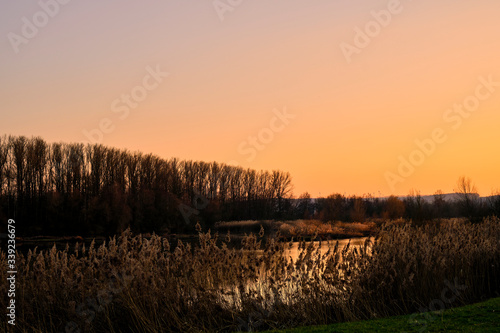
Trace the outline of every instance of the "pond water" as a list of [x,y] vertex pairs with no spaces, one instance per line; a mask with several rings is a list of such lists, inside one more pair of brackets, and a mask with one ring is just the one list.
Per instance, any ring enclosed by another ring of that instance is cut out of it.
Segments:
[[[339,249],[343,249],[350,241],[350,246],[362,246],[368,237],[363,237],[359,238],[344,239],[338,240],[339,244]],[[294,261],[298,258],[300,253],[299,246],[299,242],[294,242],[291,249],[288,251],[287,256],[290,256]],[[337,240],[331,240],[330,242],[324,241],[321,242],[321,247],[320,249],[321,253],[325,253],[330,246],[335,246]],[[314,244],[316,249],[320,243],[319,241],[315,241]]]

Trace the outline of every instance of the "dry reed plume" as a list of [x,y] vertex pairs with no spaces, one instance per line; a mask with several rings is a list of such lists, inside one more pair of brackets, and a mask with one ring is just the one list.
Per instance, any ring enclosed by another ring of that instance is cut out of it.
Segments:
[[[245,236],[239,248],[229,248],[230,234],[223,237],[200,232],[198,244],[194,246],[180,242],[173,248],[165,238],[154,235],[148,238],[127,231],[98,247],[77,245],[74,249],[40,251],[34,250],[25,255],[18,253],[17,311],[16,330],[20,332],[101,332],[184,332],[258,330],[371,318],[414,312],[432,300],[440,297],[448,281],[457,281],[467,287],[454,302],[455,306],[492,296],[500,290],[500,219],[490,218],[476,225],[460,220],[451,220],[415,228],[409,223],[386,224],[373,241],[367,240],[363,246],[341,248],[333,242],[323,251],[313,243],[300,242],[298,259],[288,258],[287,250],[293,244],[274,237],[263,241],[263,234]],[[6,273],[4,269],[0,273],[0,294],[6,294]],[[6,268],[6,255],[3,250],[0,254],[0,265]]]

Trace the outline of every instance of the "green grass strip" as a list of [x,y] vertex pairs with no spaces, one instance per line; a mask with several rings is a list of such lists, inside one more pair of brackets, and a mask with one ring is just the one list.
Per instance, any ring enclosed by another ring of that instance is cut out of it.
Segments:
[[487,301],[462,307],[449,309],[442,312],[432,312],[370,320],[356,322],[342,323],[329,325],[304,327],[293,329],[268,331],[275,333],[309,333],[332,332],[500,332],[500,298],[495,298]]

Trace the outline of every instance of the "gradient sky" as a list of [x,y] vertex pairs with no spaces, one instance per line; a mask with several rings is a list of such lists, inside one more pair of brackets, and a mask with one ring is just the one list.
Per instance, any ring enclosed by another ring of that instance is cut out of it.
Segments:
[[[2,102],[0,134],[40,136],[50,142],[87,142],[83,132],[98,128],[102,119],[110,119],[112,131],[103,134],[101,142],[105,145],[153,153],[162,157],[225,162],[256,169],[281,169],[292,173],[295,196],[307,191],[313,196],[335,193],[387,195],[392,194],[405,195],[413,188],[430,195],[439,189],[450,193],[460,175],[470,176],[483,196],[500,187],[500,129],[500,85],[454,130],[456,123],[444,119],[447,110],[474,95],[481,76],[500,83],[500,2],[496,0],[401,1],[398,12],[348,62],[341,48],[342,43],[355,45],[355,29],[373,25],[372,11],[388,10],[392,1],[275,0],[233,1],[228,11],[218,13],[212,0],[198,1],[82,1],[72,0],[58,8],[46,21],[37,1],[3,1],[0,12],[0,98]],[[428,139],[435,128],[441,128],[446,136],[413,172],[391,187],[386,179],[387,171],[398,176],[399,156],[407,159],[418,148],[414,141]],[[148,67],[170,73],[125,117],[113,111],[124,103],[111,105],[143,83]],[[270,137],[268,128],[277,111],[285,110],[296,117]],[[13,35],[23,38],[25,20],[43,25],[14,52]],[[249,138],[260,134],[266,141],[251,159]],[[48,4],[56,0],[41,0]]]

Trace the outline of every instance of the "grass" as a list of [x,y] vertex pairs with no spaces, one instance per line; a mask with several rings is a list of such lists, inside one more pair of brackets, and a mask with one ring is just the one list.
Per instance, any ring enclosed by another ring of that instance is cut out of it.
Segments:
[[224,222],[219,222],[215,224],[216,231],[227,232],[228,230],[233,234],[240,234],[253,232],[257,233],[262,226],[265,230],[267,235],[279,232],[283,236],[288,238],[295,237],[308,237],[306,238],[318,237],[324,239],[337,239],[344,238],[365,237],[374,234],[377,228],[377,223],[373,222],[343,222],[339,221],[327,222],[323,222],[319,220],[302,220],[296,220],[274,221],[266,220],[260,221],[256,220]]
[[[258,233],[244,236],[239,247],[230,246],[231,236],[199,231],[197,244],[178,243],[172,246],[167,238],[156,235],[133,235],[129,230],[101,244],[78,244],[64,249],[30,250],[27,254],[17,253],[16,308],[16,332],[164,332],[222,332],[266,330],[374,319],[409,314],[438,305],[447,308],[468,304],[493,296],[500,291],[500,219],[490,218],[474,224],[458,219],[418,226],[402,221],[385,224],[373,239],[368,238],[362,246],[339,246],[338,242],[331,242],[325,247],[323,242],[299,242],[297,258],[290,258],[289,251],[297,245],[278,236],[266,238],[263,229]],[[8,290],[6,270],[0,270],[0,294],[6,295]],[[0,249],[0,267],[7,267],[6,252]],[[10,329],[6,323],[0,322],[0,331]],[[1,297],[0,307],[6,308],[6,297]]]
[[320,326],[304,327],[293,329],[268,331],[268,333],[294,333],[351,332],[498,332],[500,329],[500,298],[495,298],[484,302],[446,310],[442,312],[435,312],[419,313],[415,315],[398,316],[382,319],[361,321]]

